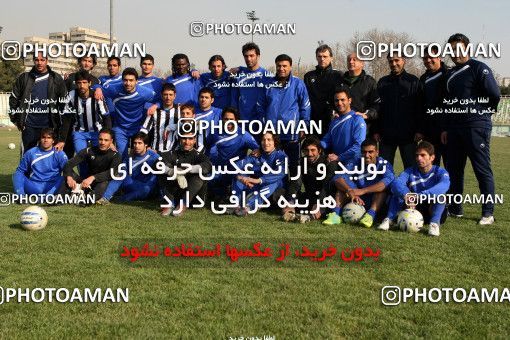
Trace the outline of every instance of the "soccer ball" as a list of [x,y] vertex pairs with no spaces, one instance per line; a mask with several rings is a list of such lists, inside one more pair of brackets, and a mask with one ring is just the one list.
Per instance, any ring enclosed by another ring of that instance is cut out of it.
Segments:
[[15,144],[13,143],[9,143],[8,145],[8,149],[12,149],[11,150],[15,149]]
[[342,218],[344,222],[349,223],[355,224],[356,223],[361,219],[365,212],[365,208],[362,206],[351,202],[345,205],[342,211]]
[[42,208],[38,206],[30,206],[23,211],[21,215],[21,226],[26,230],[33,231],[43,229],[46,225],[48,220],[46,211]]
[[418,210],[412,209],[405,209],[399,213],[397,220],[397,224],[402,231],[415,232],[419,232],[423,226],[424,222],[422,214]]

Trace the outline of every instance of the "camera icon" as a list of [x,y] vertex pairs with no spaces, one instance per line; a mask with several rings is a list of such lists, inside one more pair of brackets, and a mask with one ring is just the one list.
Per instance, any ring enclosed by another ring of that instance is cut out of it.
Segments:
[[418,203],[418,194],[416,193],[407,193],[404,198],[405,204],[407,206],[411,207],[415,207]]
[[20,59],[21,55],[21,46],[20,42],[16,41],[11,41],[7,40],[1,43],[1,55],[3,60],[9,61],[16,60]]
[[388,306],[395,306],[400,304],[401,300],[401,291],[400,287],[396,286],[384,286],[381,291],[381,301],[383,305]]
[[195,21],[197,22],[192,22],[190,25],[190,35],[193,37],[199,37],[204,36],[205,32],[205,26],[203,22]]
[[0,206],[9,206],[11,203],[11,194],[9,193],[0,193]]
[[362,61],[370,61],[375,59],[376,55],[376,44],[372,41],[359,41],[356,46],[356,50],[358,59]]
[[193,118],[181,118],[178,120],[177,127],[177,131],[178,137],[185,137],[183,136],[189,137],[190,135],[194,137],[197,135],[197,121]]

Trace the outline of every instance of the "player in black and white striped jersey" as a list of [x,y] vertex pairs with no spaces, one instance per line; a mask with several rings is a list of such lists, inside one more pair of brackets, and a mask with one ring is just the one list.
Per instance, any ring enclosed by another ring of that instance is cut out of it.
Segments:
[[174,84],[164,84],[161,92],[162,102],[161,108],[158,108],[154,114],[148,115],[144,122],[140,131],[150,136],[150,147],[157,152],[162,152],[172,150],[177,139],[176,129],[179,116],[179,107],[174,107],[174,102],[176,94],[176,90]]

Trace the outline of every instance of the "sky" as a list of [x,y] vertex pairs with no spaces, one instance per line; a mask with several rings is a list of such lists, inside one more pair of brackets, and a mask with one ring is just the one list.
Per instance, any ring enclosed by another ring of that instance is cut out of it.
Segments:
[[[216,54],[223,55],[229,67],[243,65],[241,46],[252,39],[250,35],[212,35],[201,37],[190,37],[190,23],[197,21],[208,23],[248,23],[245,12],[255,10],[260,23],[295,23],[296,35],[255,36],[254,40],[261,48],[261,65],[270,67],[278,54],[285,53],[304,64],[315,63],[314,52],[320,39],[333,46],[336,42],[344,43],[357,32],[364,32],[373,28],[407,33],[417,41],[444,43],[451,34],[461,32],[468,36],[473,43],[501,43],[501,57],[483,60],[501,77],[510,77],[510,36],[508,32],[508,14],[510,10],[510,1],[503,0],[489,1],[436,1],[402,1],[343,0],[337,1],[280,1],[260,0],[251,2],[222,0],[208,1],[196,0],[190,1],[114,0],[114,32],[119,42],[145,43],[147,52],[156,58],[156,68],[167,70],[170,66],[171,56],[176,53],[186,53],[198,69],[205,69],[210,56]],[[79,26],[93,29],[100,32],[109,33],[109,0],[95,0],[79,1],[57,0],[45,2],[26,0],[2,3],[0,26],[4,27],[0,35],[0,40],[22,40],[27,36],[47,36],[49,32],[68,31],[70,27]],[[139,62],[134,60],[125,64],[135,65]],[[90,10],[85,11],[81,8],[86,4]]]

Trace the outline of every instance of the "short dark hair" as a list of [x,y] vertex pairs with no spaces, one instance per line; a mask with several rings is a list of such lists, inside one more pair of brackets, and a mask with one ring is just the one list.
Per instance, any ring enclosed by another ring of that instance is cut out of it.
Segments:
[[48,60],[48,55],[42,52],[42,51],[38,51],[40,52],[34,53],[33,58],[34,61],[39,55],[40,53],[41,55],[44,59]]
[[339,93],[345,93],[348,98],[352,98],[351,92],[349,88],[345,86],[338,86],[337,88],[336,86],[333,96]]
[[239,113],[237,109],[233,107],[229,106],[230,107],[225,107],[222,111],[221,117],[223,118],[226,113],[233,113],[236,121],[239,120]]
[[142,56],[140,60],[140,65],[144,62],[142,61],[148,60],[152,62],[154,65],[154,58],[153,56],[149,54],[145,54],[145,56]]
[[89,55],[91,56],[87,55],[77,58],[78,63],[81,63],[82,59],[87,57],[91,57],[93,61],[93,63],[94,67],[97,63],[97,59],[95,55],[93,54]]
[[110,135],[113,141],[115,139],[115,135],[112,129],[106,128],[102,128],[99,132],[99,134],[101,134],[105,133]]
[[372,138],[368,138],[364,140],[361,145],[361,149],[368,146],[374,146],[377,151],[379,149],[378,144],[376,140]]
[[283,61],[288,61],[292,67],[292,59],[289,55],[285,54],[279,54],[275,59],[275,63],[277,63]]
[[429,46],[428,44],[424,50],[424,54],[426,55],[430,55],[429,52],[429,50],[434,53],[437,54],[439,53],[439,46],[436,44],[429,44]]
[[136,139],[141,139],[142,141],[145,145],[149,145],[149,139],[148,135],[142,132],[138,132],[131,138],[133,143]]
[[120,58],[115,56],[110,56],[112,57],[108,57],[107,61],[107,65],[110,61],[115,60],[116,60],[119,66],[121,65],[121,60]]
[[213,55],[209,60],[208,65],[211,66],[211,64],[215,61],[221,61],[223,66],[223,69],[226,69],[226,64],[223,57],[220,55]]
[[214,90],[212,88],[208,87],[203,87],[205,88],[200,89],[199,93],[199,97],[202,93],[209,93],[211,96],[211,98],[214,98]]
[[176,93],[176,88],[174,84],[172,83],[166,83],[164,84],[163,84],[161,92],[162,93],[166,91],[174,91],[172,92]]
[[316,136],[309,136],[305,138],[302,144],[302,149],[304,149],[311,145],[316,146],[321,153],[323,150],[320,139]]
[[255,50],[256,54],[259,55],[260,55],[260,49],[258,45],[252,42],[249,42],[242,46],[242,53],[244,56],[245,52],[252,50]]
[[192,111],[193,114],[195,114],[195,109],[194,105],[190,104],[185,104],[180,106],[180,111],[185,110],[183,109],[188,109]]
[[454,42],[460,42],[464,44],[466,46],[468,45],[470,41],[468,37],[461,33],[456,33],[452,35],[451,35],[448,40],[447,42],[450,44]]
[[323,44],[318,47],[317,48],[315,52],[316,56],[319,53],[328,51],[331,57],[332,55],[333,57],[333,53],[331,47],[330,48],[327,44]]
[[85,80],[88,82],[92,82],[92,77],[88,71],[85,71],[84,70],[76,72],[74,80],[75,82],[83,80]]
[[139,76],[137,72],[134,68],[130,67],[129,67],[125,69],[124,70],[122,73],[122,78],[123,80],[126,75],[133,75],[137,81]]
[[275,149],[279,149],[280,145],[281,144],[279,135],[274,132],[270,131],[265,131],[265,132],[261,134],[260,139],[260,145],[265,134],[270,134],[272,137],[274,141]]
[[55,132],[53,128],[49,128],[43,128],[40,133],[40,138],[41,138],[45,135],[49,135],[54,141],[55,139]]
[[415,149],[415,153],[416,152],[420,150],[424,150],[430,155],[434,155],[435,153],[434,145],[427,141],[423,141],[422,139],[422,141],[418,143]]
[[188,64],[190,64],[190,63],[189,59],[187,55],[182,53],[178,53],[174,55],[171,60],[172,64],[173,65],[177,60],[181,59],[185,59]]

